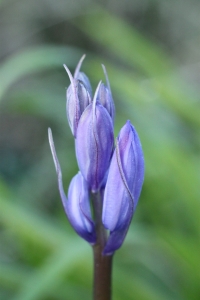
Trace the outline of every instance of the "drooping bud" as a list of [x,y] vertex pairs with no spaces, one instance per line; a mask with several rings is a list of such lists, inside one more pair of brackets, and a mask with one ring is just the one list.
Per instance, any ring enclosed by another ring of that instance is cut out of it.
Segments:
[[88,242],[92,244],[96,243],[96,237],[95,228],[94,224],[92,220],[90,208],[88,188],[87,184],[80,172],[74,176],[70,184],[68,194],[68,200],[65,194],[63,187],[62,178],[62,174],[59,162],[56,153],[54,144],[51,130],[49,128],[49,141],[52,154],[57,174],[58,178],[58,183],[59,191],[64,209],[70,223],[76,232],[84,239]]
[[135,129],[131,124],[129,120],[122,128],[117,139],[116,149],[115,149],[110,166],[104,195],[103,208],[102,221],[106,229],[110,230],[110,235],[104,250],[104,254],[111,254],[122,245],[138,202],[144,178],[144,161],[142,147],[137,133]]
[[115,107],[111,92],[110,85],[108,77],[105,66],[103,65],[102,64],[103,69],[106,79],[106,85],[102,83],[99,89],[99,91],[97,97],[98,101],[106,108],[112,119],[114,125],[115,111]]
[[89,200],[89,196],[88,187],[86,182],[81,173],[80,172],[74,176],[70,184],[68,194],[68,202],[67,200],[65,211],[72,226],[79,235],[87,241],[94,244],[96,240],[95,228],[92,219]]
[[76,137],[76,133],[78,125],[79,120],[82,114],[85,109],[91,102],[91,86],[89,80],[85,74],[79,71],[82,62],[85,56],[83,56],[77,66],[75,73],[74,78],[69,70],[66,65],[64,65],[65,69],[67,72],[71,83],[66,92],[67,103],[66,108],[67,106],[67,116],[70,127],[73,135]]
[[100,188],[110,164],[111,157],[113,152],[114,135],[113,130],[113,125],[112,120],[106,109],[97,101],[97,96],[101,82],[100,82],[95,93],[94,99],[92,103],[87,107],[80,118],[77,130],[77,134],[75,143],[76,147],[76,154],[79,168],[81,172],[88,184],[92,192],[97,192]]

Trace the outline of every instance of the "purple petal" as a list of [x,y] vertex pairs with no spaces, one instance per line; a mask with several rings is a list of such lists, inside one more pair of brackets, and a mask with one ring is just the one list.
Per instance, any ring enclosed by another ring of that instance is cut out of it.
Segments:
[[106,108],[114,123],[114,103],[112,97],[112,96],[109,89],[102,83],[99,89],[98,95],[97,98],[100,103]]
[[112,158],[111,164],[109,170],[104,196],[103,207],[102,221],[105,227],[110,230],[110,234],[104,252],[108,254],[120,247],[125,237],[135,210],[142,187],[144,176],[144,161],[142,149],[139,138],[136,131],[128,120],[121,130],[117,139],[116,148]]
[[113,152],[113,142],[114,138],[113,133],[113,126],[111,118],[108,113],[106,109],[96,101],[97,91],[94,97],[93,103],[88,106],[85,110],[82,115],[77,129],[76,148],[76,154],[79,167],[80,170],[88,184],[90,189],[94,192],[98,191],[101,187],[102,183],[110,164],[110,160]]
[[102,219],[104,225],[107,230],[113,231],[117,226],[120,216],[123,216],[123,212],[126,207],[128,204],[126,195],[127,195],[126,189],[124,184],[123,179],[119,171],[119,167],[117,161],[117,156],[116,149],[115,151],[112,158],[107,181],[104,194],[103,206]]
[[64,191],[62,179],[62,174],[59,162],[56,153],[52,135],[51,129],[48,130],[49,136],[49,141],[52,154],[57,174],[58,178],[58,183],[59,191],[64,209],[70,223],[76,232],[83,238],[90,243],[93,244],[96,242],[96,237],[94,224],[92,220],[91,215],[89,201],[88,188],[84,179],[79,172],[72,180],[69,188],[68,199],[67,198]]
[[135,205],[137,205],[138,199],[139,199],[142,188],[142,187],[144,180],[144,171],[145,173],[144,164],[144,158],[143,154],[142,147],[139,137],[136,131],[132,125],[131,124],[134,135],[134,142],[132,142],[135,153],[137,153],[137,165],[136,174],[135,179],[136,177],[135,183],[134,190],[133,192],[135,201]]
[[81,173],[79,172],[78,174],[74,176],[70,184],[68,194],[68,199],[66,207],[66,213],[70,222],[77,233],[86,240],[90,243],[94,244],[96,240],[95,229],[94,224],[92,220],[90,208],[88,188],[86,183]]
[[91,102],[91,97],[85,85],[79,80],[75,78],[73,78],[71,73],[67,67],[68,66],[64,65],[70,79],[71,84],[68,88],[66,93],[67,103],[66,107],[67,111],[67,116],[70,127],[73,135],[76,137],[76,133],[79,121],[81,115],[85,109]]
[[81,72],[80,71],[81,66],[83,61],[84,60],[86,55],[84,54],[81,58],[78,64],[77,65],[77,66],[74,73],[74,79],[76,79],[82,82],[89,93],[91,98],[92,98],[92,88],[89,80],[85,73]]
[[109,81],[108,76],[106,69],[106,67],[102,64],[103,71],[106,79],[106,88],[108,89],[109,93],[108,93],[106,102],[107,102],[106,108],[107,108],[111,117],[113,121],[113,125],[114,124],[115,114],[115,106],[112,95],[112,91],[111,90]]
[[64,67],[66,71],[67,72],[71,83],[66,92],[67,103],[66,104],[67,116],[69,124],[70,127],[73,135],[76,136],[76,132],[77,130],[78,124],[81,114],[81,110],[80,108],[78,95],[77,91],[78,81],[74,79],[71,73],[65,64]]
[[124,222],[121,222],[115,230],[111,231],[106,244],[104,248],[103,253],[105,255],[112,255],[115,251],[121,247],[125,238],[131,222],[133,214],[133,211],[132,200],[129,194],[127,193],[125,197],[126,197],[126,201],[127,205],[126,209],[126,213],[124,213]]
[[134,199],[134,209],[136,207],[141,190],[144,179],[144,160],[142,148],[139,137],[135,129],[129,120],[125,124],[120,131],[118,138],[118,145],[120,160],[122,165],[122,169],[127,182],[129,188]]
[[78,80],[83,83],[91,98],[92,98],[92,89],[89,79],[85,73],[81,72],[79,72],[76,78]]

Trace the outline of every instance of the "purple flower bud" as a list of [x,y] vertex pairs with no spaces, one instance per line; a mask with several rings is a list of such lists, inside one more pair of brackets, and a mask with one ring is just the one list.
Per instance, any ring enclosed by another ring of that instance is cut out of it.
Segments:
[[77,78],[76,76],[76,80],[77,80],[83,85],[85,89],[88,93],[90,97],[91,100],[92,96],[92,88],[90,82],[88,78],[85,74],[86,73],[80,72],[79,71]]
[[84,54],[81,58],[75,70],[74,77],[74,79],[76,79],[82,82],[85,87],[89,93],[91,98],[92,98],[92,88],[89,80],[85,73],[81,72],[80,71],[81,66],[84,59],[86,55]]
[[96,101],[97,94],[101,83],[99,83],[94,98],[93,102],[86,108],[81,117],[79,121],[75,143],[76,147],[76,154],[79,167],[82,174],[87,182],[89,187],[93,192],[97,192],[100,188],[110,164],[111,157],[113,152],[114,135],[113,130],[113,126],[111,118],[107,111],[100,103]]
[[54,144],[51,130],[49,128],[49,141],[54,162],[56,170],[58,177],[58,185],[61,198],[64,209],[70,223],[76,232],[84,239],[88,242],[92,244],[96,243],[96,237],[95,228],[94,224],[92,220],[90,208],[88,188],[87,184],[80,172],[74,176],[70,184],[68,194],[68,200],[65,194],[63,187],[62,178],[62,174],[59,162],[56,153]]
[[100,103],[106,108],[113,121],[114,124],[114,107],[113,103],[112,96],[108,88],[102,83],[99,89],[99,92],[97,98]]
[[127,232],[139,198],[144,178],[144,161],[142,147],[138,135],[136,131],[128,120],[122,128],[117,139],[116,149],[115,149],[110,166],[104,195],[103,208],[102,221],[106,229],[110,230],[110,235],[104,250],[104,254],[111,254],[121,246],[123,242]]
[[79,70],[82,62],[84,58],[84,56],[83,56],[80,61],[76,69],[74,79],[68,68],[64,65],[70,79],[71,84],[70,85],[67,90],[66,94],[67,102],[67,116],[70,127],[73,135],[76,137],[76,133],[78,125],[79,120],[82,114],[85,109],[91,102],[91,95],[90,97],[91,90],[91,86],[87,77],[84,73],[80,73]]
[[65,211],[72,226],[79,235],[83,238],[90,243],[94,244],[96,240],[95,229],[92,219],[90,207],[88,187],[86,182],[81,173],[80,172],[74,176],[70,184],[68,194],[68,200],[66,203]]
[[113,100],[111,91],[109,82],[108,77],[105,66],[103,65],[102,65],[104,73],[106,78],[106,82],[107,86],[102,83],[99,89],[98,95],[97,96],[97,100],[106,108],[112,119],[114,125],[115,111],[115,107],[114,102]]

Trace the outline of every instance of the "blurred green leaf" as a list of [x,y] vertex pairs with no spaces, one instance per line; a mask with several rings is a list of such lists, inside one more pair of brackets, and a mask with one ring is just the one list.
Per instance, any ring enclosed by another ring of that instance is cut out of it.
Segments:
[[71,47],[58,46],[50,45],[44,45],[34,48],[30,48],[12,56],[0,65],[0,80],[1,84],[0,91],[0,99],[14,82],[18,80],[22,77],[27,76],[33,73],[36,73],[55,68],[60,67],[65,63],[70,67],[75,65],[82,55],[82,52],[78,49]]
[[37,245],[43,246],[44,248],[48,247],[50,250],[57,249],[58,246],[63,244],[68,238],[62,227],[57,224],[56,220],[54,220],[48,216],[41,213],[37,211],[30,210],[22,206],[22,204],[15,202],[14,198],[6,198],[1,195],[0,198],[0,204],[1,208],[0,213],[0,220],[1,224],[5,226],[17,234],[20,238],[24,238],[28,240]]
[[[115,16],[101,10],[99,13],[82,17],[74,24],[87,34],[90,38],[115,55],[117,59],[126,63],[127,67],[132,68],[138,67],[150,80],[149,83],[152,93],[159,95],[159,101],[164,101],[169,107],[177,112],[185,119],[190,121],[195,124],[200,125],[199,117],[200,109],[198,104],[199,99],[194,98],[192,102],[190,97],[195,97],[188,91],[186,94],[185,85],[178,78],[174,78],[175,67],[173,64],[161,48],[152,43],[132,27]],[[140,84],[133,82],[137,80],[128,76],[124,76],[123,71],[119,69],[116,73],[121,82],[119,86],[126,86],[140,88]],[[134,95],[134,88],[131,89],[132,95]],[[116,82],[116,78],[112,81]],[[121,40],[123,36],[123,43]],[[148,95],[146,99],[148,102]],[[90,26],[92,22],[93,26]]]
[[[19,299],[24,300],[43,299],[46,294],[51,295],[51,290],[53,290],[60,285],[60,281],[61,282],[64,275],[69,274],[74,267],[78,264],[80,260],[88,258],[90,254],[88,245],[84,242],[80,247],[80,242],[72,239],[62,247],[57,247],[58,249],[53,255],[47,258],[43,265],[36,270],[31,273],[23,283],[21,290],[16,296],[11,299],[15,300]],[[72,299],[69,294],[67,299]]]
[[[14,153],[17,161],[26,155],[30,144],[32,151],[29,155],[25,172],[17,172],[13,176],[13,182],[0,180],[0,241],[2,245],[0,252],[0,299],[39,299],[43,300],[88,299],[91,292],[91,270],[92,256],[88,245],[68,229],[61,203],[56,204],[58,196],[56,177],[45,134],[47,126],[53,126],[56,146],[63,171],[64,182],[66,189],[71,178],[77,170],[72,136],[66,122],[65,103],[65,71],[57,72],[65,62],[70,68],[74,68],[83,53],[89,53],[84,63],[82,70],[88,74],[94,87],[104,77],[101,67],[102,62],[106,65],[116,105],[115,135],[128,118],[133,122],[141,138],[145,156],[146,173],[144,186],[139,203],[123,247],[117,252],[114,262],[114,298],[148,300],[163,299],[194,300],[199,299],[200,292],[199,283],[199,236],[200,232],[199,201],[200,161],[199,163],[200,131],[198,74],[190,70],[188,83],[180,78],[179,65],[185,63],[184,56],[188,51],[187,59],[195,65],[194,49],[199,57],[197,31],[189,29],[184,22],[199,24],[197,0],[190,3],[174,1],[173,6],[168,1],[148,3],[144,2],[122,4],[123,12],[117,6],[118,16],[109,9],[118,5],[115,1],[102,8],[93,3],[89,3],[87,12],[76,18],[69,10],[65,21],[61,11],[64,6],[51,1],[25,2],[19,0],[14,7],[24,14],[18,16],[8,1],[1,12],[2,20],[1,35],[4,54],[13,53],[0,62],[0,96],[3,100],[0,133],[1,159],[6,167],[10,168],[13,161],[5,158],[10,150]],[[28,33],[33,26],[33,33],[19,48],[17,35],[14,43],[10,38],[16,31],[10,32],[16,26],[25,26]],[[13,127],[18,128],[20,119],[24,125],[20,127],[18,140],[10,131],[10,119],[15,115],[19,116]],[[29,128],[30,116],[34,116],[34,122],[41,124],[40,128],[33,125],[33,132]],[[178,52],[178,64],[172,58],[175,45]],[[40,134],[43,138],[35,144],[31,136]],[[165,44],[170,50],[170,55],[161,47]],[[151,33],[155,24],[156,31],[150,42]],[[23,132],[27,140],[21,145]],[[79,12],[83,3],[77,2]],[[187,39],[183,42],[181,31]],[[6,178],[3,167],[0,172]],[[183,11],[188,13],[180,18]]]
[[93,41],[96,41],[106,48],[112,53],[118,57],[128,65],[126,66],[137,66],[150,76],[164,75],[172,70],[172,65],[170,61],[163,51],[158,47],[154,44],[149,41],[144,37],[136,30],[121,19],[105,11],[106,10],[99,9],[98,13],[89,14],[79,18],[78,22],[75,23],[75,25],[85,32]]

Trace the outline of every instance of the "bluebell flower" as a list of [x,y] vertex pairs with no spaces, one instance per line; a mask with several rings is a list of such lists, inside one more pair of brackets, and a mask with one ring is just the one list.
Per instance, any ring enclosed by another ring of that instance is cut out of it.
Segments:
[[[70,184],[67,198],[63,188],[61,168],[57,157],[53,141],[51,130],[49,128],[49,141],[57,173],[59,191],[66,214],[74,230],[83,238],[91,244],[95,244],[99,238],[96,235],[95,227],[110,231],[108,237],[102,242],[103,255],[112,255],[122,244],[125,238],[138,202],[142,187],[144,178],[144,160],[142,148],[138,134],[132,124],[128,120],[122,128],[116,140],[116,146],[114,150],[114,128],[115,108],[107,73],[104,65],[102,65],[107,84],[99,83],[92,101],[92,90],[89,79],[83,72],[80,72],[81,65],[85,57],[85,54],[80,60],[75,70],[73,77],[68,68],[64,65],[69,77],[71,83],[67,90],[67,116],[70,127],[75,139],[75,146],[76,154],[79,170],[78,174],[74,176]],[[99,193],[100,197],[96,197],[93,202],[94,216],[95,220],[93,222],[90,206],[90,193]],[[99,207],[98,212],[95,209],[95,203]],[[102,223],[98,223],[102,217]]]
[[144,178],[144,161],[141,143],[135,128],[131,124],[129,120],[122,128],[116,142],[116,148],[113,155],[106,184],[103,203],[103,208],[102,221],[106,229],[110,230],[110,234],[106,245],[104,249],[104,254],[111,254],[121,246],[123,242],[127,232],[139,198]]
[[49,131],[49,141],[52,154],[58,178],[58,183],[59,191],[63,206],[66,214],[70,223],[76,232],[84,239],[88,242],[92,244],[96,243],[96,236],[94,223],[92,219],[90,208],[89,195],[88,187],[86,182],[80,172],[76,175],[72,179],[70,184],[68,194],[68,199],[65,193],[63,187],[62,178],[62,174],[59,162],[56,153],[52,135],[50,128]]
[[101,82],[100,82],[95,93],[93,102],[89,105],[87,107],[81,116],[78,126],[77,131],[75,143],[76,149],[76,155],[79,168],[81,172],[88,184],[92,192],[96,192],[100,189],[109,167],[112,154],[113,153],[114,139],[113,125],[112,120],[107,110],[97,101],[97,97],[99,89]]

